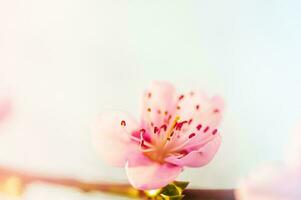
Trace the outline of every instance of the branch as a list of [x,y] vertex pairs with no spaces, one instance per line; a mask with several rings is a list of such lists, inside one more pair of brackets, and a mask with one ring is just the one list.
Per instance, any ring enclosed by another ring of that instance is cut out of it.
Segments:
[[[21,195],[26,188],[26,186],[34,182],[41,182],[58,185],[76,188],[84,192],[89,192],[96,191],[119,195],[135,198],[145,198],[145,195],[143,191],[140,191],[132,187],[128,184],[117,183],[103,182],[86,182],[75,179],[67,178],[51,177],[35,175],[31,173],[23,171],[10,168],[2,167],[0,165],[0,192],[7,193],[13,195]],[[193,200],[201,199],[220,200],[235,200],[233,190],[213,190],[191,189],[186,189],[184,192],[186,199]]]

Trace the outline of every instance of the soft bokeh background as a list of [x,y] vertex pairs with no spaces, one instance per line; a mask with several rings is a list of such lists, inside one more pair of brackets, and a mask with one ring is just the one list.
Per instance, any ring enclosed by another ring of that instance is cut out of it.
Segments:
[[170,80],[181,90],[200,88],[211,94],[222,94],[227,101],[227,110],[222,128],[223,132],[223,144],[218,154],[212,163],[202,169],[188,169],[179,177],[184,180],[190,180],[192,186],[214,188],[230,188],[235,186],[238,180],[262,161],[279,160],[282,156],[282,148],[287,140],[290,131],[301,116],[301,96],[300,92],[301,78],[301,62],[300,58],[301,44],[301,3],[296,0],[281,1],[275,0],[259,1],[222,0],[168,1],[119,0],[113,1],[85,0],[14,0],[0,2],[0,80],[9,86],[11,93],[14,98],[14,112],[8,123],[2,126],[0,137],[0,164],[44,173],[77,177],[86,180],[126,180],[124,170],[109,167],[98,158],[91,145],[90,136],[90,125],[97,114],[107,110],[118,109],[129,110],[133,115],[139,116],[138,104],[140,96],[144,88],[153,80]]

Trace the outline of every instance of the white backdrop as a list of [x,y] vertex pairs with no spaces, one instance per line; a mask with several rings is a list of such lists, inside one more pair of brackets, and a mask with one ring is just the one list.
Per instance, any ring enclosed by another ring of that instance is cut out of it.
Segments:
[[0,0],[0,79],[10,87],[14,100],[15,110],[9,124],[2,126],[0,137],[0,164],[53,174],[69,175],[85,179],[93,179],[126,180],[123,170],[109,167],[98,158],[90,143],[90,123],[98,113],[112,109],[119,109],[127,110],[138,116],[139,96],[151,80],[170,80],[180,89],[201,88],[212,94],[219,93],[226,99],[227,108],[223,126],[223,144],[218,154],[212,163],[202,169],[188,169],[182,174],[181,179],[190,180],[193,186],[201,186],[213,188],[225,188],[234,187],[238,179],[258,164],[264,161],[282,159],[282,150],[290,131],[301,116],[301,98],[300,89],[301,81],[300,40],[301,30],[301,4],[297,1],[259,0],[245,1],[235,0],[167,1],[117,0],[112,1],[88,0],[26,0]]

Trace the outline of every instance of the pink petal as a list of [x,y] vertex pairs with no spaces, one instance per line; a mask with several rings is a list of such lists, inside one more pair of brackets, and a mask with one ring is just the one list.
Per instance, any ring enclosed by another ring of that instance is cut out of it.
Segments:
[[[131,133],[139,128],[138,123],[131,117],[127,114],[123,112],[111,112],[103,114],[99,117],[94,125],[93,130],[93,142],[98,152],[103,159],[108,163],[112,165],[117,166],[124,167],[126,162],[129,155],[135,154],[139,152],[139,146],[130,139]],[[125,124],[125,126],[122,126],[123,121]]]
[[301,171],[295,171],[291,170],[283,165],[278,165],[274,164],[274,165],[265,166],[255,171],[248,177],[241,182],[236,192],[236,198],[239,200],[301,200]]
[[168,82],[160,81],[156,81],[151,84],[151,85],[144,93],[142,101],[142,124],[146,127],[153,123],[153,125],[159,127],[167,121],[168,117],[174,113],[176,102],[176,98],[175,89],[173,85]]
[[182,157],[172,156],[166,158],[165,161],[179,166],[198,167],[204,166],[205,165],[209,163],[213,158],[218,150],[221,143],[221,138],[219,134],[217,134],[213,139],[205,144],[197,150],[194,150],[190,152],[186,155]]
[[167,163],[161,164],[153,161],[144,156],[145,155],[140,154],[139,156],[132,156],[129,160],[126,166],[126,172],[129,180],[133,187],[138,189],[145,190],[157,189],[165,186],[175,180],[178,175],[182,172],[182,167]]
[[4,98],[0,100],[0,121],[4,120],[7,117],[11,110],[11,103],[10,99],[6,98]]

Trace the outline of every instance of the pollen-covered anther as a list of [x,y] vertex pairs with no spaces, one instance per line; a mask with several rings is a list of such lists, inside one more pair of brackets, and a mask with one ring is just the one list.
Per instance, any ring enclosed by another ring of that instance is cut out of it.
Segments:
[[181,100],[185,97],[184,96],[183,94],[179,96],[179,100]]
[[196,135],[195,133],[191,133],[189,136],[189,140],[190,139]]
[[121,126],[126,126],[126,122],[123,120],[120,122]]
[[167,130],[167,125],[164,124],[159,128],[162,129],[165,131]]
[[165,110],[164,115],[167,115],[168,113],[168,111],[166,111]]
[[203,132],[206,133],[210,128],[208,125],[204,130]]
[[202,127],[202,124],[198,124],[200,125],[197,125],[196,129],[199,131]]
[[212,135],[215,135],[216,134],[218,130],[216,129],[215,128],[212,132]]
[[175,125],[175,129],[177,130],[181,130],[183,125],[186,123],[189,123],[187,121],[184,121],[180,122]]
[[153,93],[148,92],[150,93],[147,94],[148,98],[151,98],[152,94]]
[[213,110],[214,113],[219,113],[220,111],[220,110],[216,108],[216,109]]
[[150,112],[151,112],[151,108],[147,108],[147,111]]
[[170,135],[171,138],[174,134],[174,131],[172,131]]

